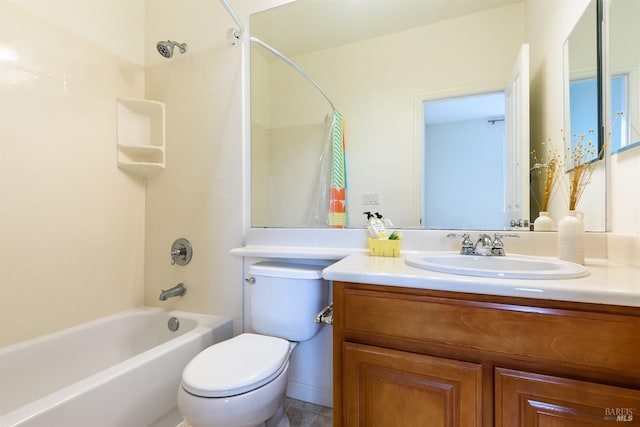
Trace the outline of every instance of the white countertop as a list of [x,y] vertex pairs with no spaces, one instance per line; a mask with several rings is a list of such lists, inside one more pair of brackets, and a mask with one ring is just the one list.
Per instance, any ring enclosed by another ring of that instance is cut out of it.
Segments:
[[365,253],[364,249],[335,248],[329,247],[313,247],[291,246],[246,245],[248,246],[231,249],[229,254],[236,256],[264,258],[305,259],[330,260],[340,260],[351,254],[360,252]]
[[405,257],[419,252],[406,252],[397,257],[371,257],[365,250],[357,253],[353,253],[323,270],[323,277],[328,280],[333,280],[362,283],[481,294],[582,302],[631,306],[640,307],[640,268],[611,262],[601,259],[587,259],[585,266],[591,274],[582,278],[551,280],[521,279],[502,279],[465,276],[434,272],[409,266],[405,262]]
[[[356,229],[343,230],[327,229],[251,229],[246,238],[246,246],[230,250],[230,255],[259,259],[282,259],[301,260],[305,259],[335,261],[323,271],[325,279],[364,283],[485,294],[631,306],[640,307],[640,265],[636,264],[640,246],[640,239],[632,236],[622,242],[614,243],[610,238],[617,237],[608,233],[585,233],[586,268],[591,272],[587,277],[571,279],[553,280],[483,278],[434,272],[405,265],[405,257],[422,253],[448,251],[458,251],[460,240],[447,238],[448,230],[404,230],[401,257],[373,257],[369,255],[366,242],[366,230]],[[536,233],[520,233],[521,238],[505,240],[507,254],[535,255],[550,254],[549,260],[554,258],[557,241],[556,232]],[[620,258],[635,262],[623,264],[607,260],[608,247],[620,255],[624,253]]]

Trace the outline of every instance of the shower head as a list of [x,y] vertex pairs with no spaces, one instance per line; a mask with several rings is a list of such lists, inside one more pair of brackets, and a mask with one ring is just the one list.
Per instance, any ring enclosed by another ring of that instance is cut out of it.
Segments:
[[187,50],[187,43],[180,43],[169,40],[165,41],[161,41],[157,42],[157,50],[163,57],[167,58],[171,58],[173,55],[173,51],[174,47],[178,47],[181,53],[185,53]]

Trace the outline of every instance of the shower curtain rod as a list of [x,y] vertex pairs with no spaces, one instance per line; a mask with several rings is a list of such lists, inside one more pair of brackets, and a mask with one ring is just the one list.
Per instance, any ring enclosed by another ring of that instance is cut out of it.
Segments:
[[235,45],[240,38],[244,32],[244,27],[242,23],[230,5],[227,0],[219,0],[223,5],[235,22],[238,28],[236,29],[232,29],[232,37],[236,41],[232,43]]
[[[275,55],[290,66],[301,75],[310,82],[313,86],[317,88],[330,104],[334,112],[337,111],[333,103],[325,91],[303,70],[296,64],[284,55],[266,43],[257,38],[252,36],[250,40],[258,44]],[[219,0],[233,19],[238,27],[237,31],[232,29],[233,45],[237,43],[244,32],[244,27],[241,21],[228,2],[228,0]]]
[[329,103],[331,106],[334,112],[337,111],[334,104],[326,92],[303,70],[296,64],[283,54],[278,51],[266,43],[256,37],[252,36],[250,38],[251,41],[256,43],[269,51],[275,55],[290,66],[307,80],[315,87],[316,87]]

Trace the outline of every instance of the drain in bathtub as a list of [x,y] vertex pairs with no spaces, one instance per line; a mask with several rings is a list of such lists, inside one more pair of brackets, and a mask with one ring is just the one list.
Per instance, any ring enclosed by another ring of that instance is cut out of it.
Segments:
[[174,331],[178,330],[180,324],[179,320],[175,317],[171,317],[168,322],[168,327],[170,331]]

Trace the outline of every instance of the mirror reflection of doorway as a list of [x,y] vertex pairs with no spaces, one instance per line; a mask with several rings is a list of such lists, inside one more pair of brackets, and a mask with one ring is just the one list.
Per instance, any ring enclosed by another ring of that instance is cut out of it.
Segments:
[[504,91],[424,102],[424,185],[422,226],[427,229],[503,229],[505,222],[505,96]]

